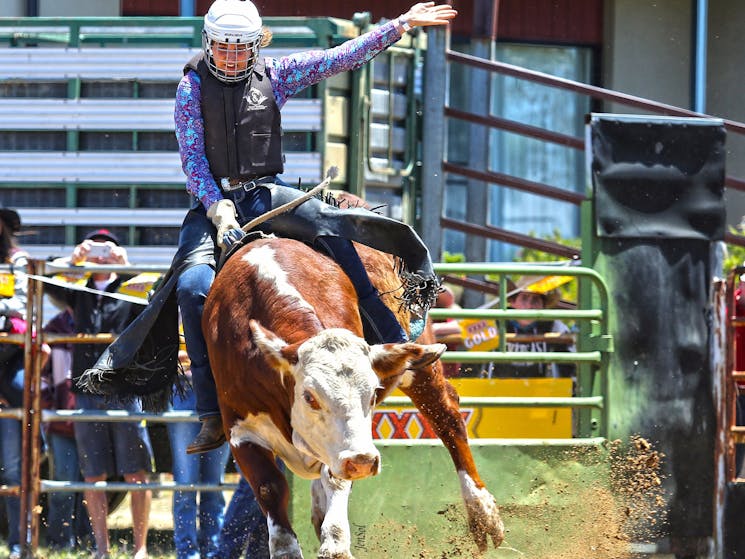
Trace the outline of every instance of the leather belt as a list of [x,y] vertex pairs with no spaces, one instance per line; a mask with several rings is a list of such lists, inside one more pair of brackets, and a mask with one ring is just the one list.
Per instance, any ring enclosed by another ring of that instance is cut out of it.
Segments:
[[233,179],[226,177],[220,178],[220,185],[223,191],[227,192],[231,192],[239,190],[243,190],[247,191],[252,189],[258,185],[276,181],[276,175],[272,175],[270,176],[264,176],[249,180],[237,179]]

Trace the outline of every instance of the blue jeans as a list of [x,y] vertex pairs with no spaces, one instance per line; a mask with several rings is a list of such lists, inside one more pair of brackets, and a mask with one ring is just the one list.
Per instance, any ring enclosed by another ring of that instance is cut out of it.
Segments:
[[[49,507],[47,523],[46,539],[48,547],[64,549],[73,549],[80,543],[91,540],[92,534],[88,514],[84,504],[83,493],[55,492],[49,494]],[[77,446],[74,438],[50,432],[47,436],[53,459],[53,480],[77,482],[82,481],[77,452]]]
[[239,484],[232,497],[225,515],[225,520],[220,539],[220,543],[217,555],[220,559],[238,559],[244,551],[246,559],[269,559],[268,530],[266,518],[260,509],[249,483],[241,476]]
[[[19,486],[21,479],[21,454],[22,436],[21,421],[14,419],[0,419],[0,482],[10,486]],[[0,392],[8,401],[11,407],[22,408],[23,404],[23,387],[24,383],[23,354],[21,353],[3,365],[0,371]],[[20,498],[12,496],[4,497],[8,522],[8,544],[9,550],[20,545]]]
[[[0,483],[15,486],[20,485],[21,477],[21,423],[15,419],[0,419]],[[11,548],[20,543],[19,527],[20,517],[20,498],[13,496],[4,497],[8,522],[8,547]]]
[[[197,493],[193,491],[175,491],[173,496],[174,542],[177,559],[191,559],[221,557],[216,552],[223,523],[225,501],[221,491],[207,491],[199,493],[199,503],[197,503]],[[206,453],[186,455],[186,446],[198,434],[200,427],[195,423],[167,423],[172,455],[172,469],[175,482],[181,484],[217,484],[221,482],[229,454],[229,446],[225,444],[219,448]],[[173,410],[195,410],[195,397],[193,391],[189,391],[184,397],[174,394]],[[199,531],[197,527],[197,516],[199,520]]]
[[205,299],[216,273],[209,265],[201,264],[190,267],[180,274],[177,284],[177,292],[178,302],[181,312],[186,347],[191,363],[192,382],[194,391],[197,396],[194,409],[200,419],[220,414],[215,383],[208,359],[206,343],[201,327],[201,320]]

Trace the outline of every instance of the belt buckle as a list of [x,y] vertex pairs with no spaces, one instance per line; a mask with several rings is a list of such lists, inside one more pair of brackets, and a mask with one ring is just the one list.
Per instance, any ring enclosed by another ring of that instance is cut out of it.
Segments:
[[230,179],[227,177],[222,177],[220,180],[220,184],[223,191],[228,192],[234,192],[240,190],[248,191],[249,190],[256,186],[256,180],[246,181],[240,181],[234,184],[230,184]]
[[267,176],[266,176],[253,179],[249,181],[241,181],[231,186],[229,177],[222,177],[220,180],[220,185],[223,191],[228,192],[236,191],[241,189],[247,192],[253,189],[264,182],[266,182]]
[[238,185],[243,188],[243,190],[247,192],[251,190],[257,186],[257,179],[253,179],[253,180],[245,182],[242,182]]

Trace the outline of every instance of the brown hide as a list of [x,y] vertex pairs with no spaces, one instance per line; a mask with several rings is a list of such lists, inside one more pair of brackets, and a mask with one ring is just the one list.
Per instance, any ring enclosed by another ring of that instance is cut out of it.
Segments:
[[[292,392],[292,378],[279,379],[278,373],[269,368],[251,338],[249,320],[254,319],[291,344],[302,341],[325,328],[344,327],[361,334],[362,326],[355,303],[345,305],[344,301],[356,301],[356,296],[351,283],[341,269],[328,257],[312,251],[302,243],[287,239],[263,239],[255,242],[233,255],[220,272],[220,281],[215,281],[205,304],[203,326],[222,411],[236,418],[245,417],[248,413],[265,412],[270,413],[275,423],[290,437],[289,416]],[[306,301],[323,312],[314,315],[307,309],[288,302],[287,298],[278,294],[273,283],[257,276],[256,269],[243,263],[242,254],[262,246],[274,247],[276,261],[293,279],[294,285]]]
[[[303,341],[324,328],[343,327],[362,337],[362,327],[353,286],[340,267],[327,256],[313,251],[304,244],[290,239],[271,238],[257,241],[236,253],[223,267],[208,296],[203,315],[203,326],[225,426],[250,413],[265,412],[270,414],[287,439],[291,440],[290,417],[293,378],[282,378],[268,366],[251,339],[249,322],[252,318],[291,344]],[[467,445],[467,435],[457,410],[458,395],[443,376],[441,364],[437,362],[421,370],[411,388],[404,391],[420,406],[440,417],[451,417],[444,432],[439,432],[437,423],[432,424],[453,456],[456,467],[472,470],[468,464],[463,464],[463,447]],[[248,251],[262,246],[273,247],[276,261],[292,280],[294,286],[315,309],[315,314],[289,303],[286,298],[277,295],[274,284],[257,277],[254,268],[245,264],[241,257]],[[403,327],[408,331],[409,319],[396,298],[401,292],[401,281],[395,272],[393,257],[362,245],[355,245],[372,280],[389,308],[397,310]],[[383,400],[395,385],[397,378],[382,380],[378,400]],[[432,343],[434,337],[426,330],[420,340],[424,343]]]
[[[288,441],[292,441],[290,418],[294,385],[294,379],[270,368],[252,339],[249,322],[252,318],[289,344],[299,343],[327,328],[344,328],[362,337],[362,325],[357,307],[357,298],[351,282],[336,263],[299,242],[287,239],[271,238],[257,241],[235,253],[219,273],[206,300],[202,323],[217,389],[224,426],[228,428],[250,414],[266,412]],[[459,410],[457,393],[443,375],[441,365],[437,363],[416,369],[410,385],[400,387],[423,414],[448,450],[457,470],[470,476],[476,488],[484,489],[468,445],[466,427]],[[289,486],[277,467],[270,451],[249,443],[230,448],[253,489],[264,512],[272,517],[274,523],[293,533],[288,516]],[[393,258],[364,246],[356,245],[371,278],[387,305],[398,312],[403,327],[408,331],[409,321],[396,298],[401,292],[401,281],[395,272]],[[503,540],[503,529],[493,497],[487,491],[488,503],[466,499],[469,528],[480,549],[485,549],[487,536],[491,536],[496,546]],[[274,280],[259,277],[255,268],[244,260],[248,252],[258,248],[273,249],[273,259],[286,274],[289,281],[314,310],[301,305],[297,299],[282,294]],[[402,377],[382,378],[377,400],[381,401]],[[431,331],[426,330],[419,342],[430,343],[434,340]]]

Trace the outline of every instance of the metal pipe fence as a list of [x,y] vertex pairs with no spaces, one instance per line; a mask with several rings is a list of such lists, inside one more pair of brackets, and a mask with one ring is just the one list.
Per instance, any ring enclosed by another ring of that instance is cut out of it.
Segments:
[[[109,343],[116,338],[110,334],[86,335],[45,334],[42,328],[42,299],[45,274],[67,271],[81,271],[81,267],[31,260],[28,267],[29,277],[27,316],[29,327],[24,335],[0,334],[0,343],[24,344],[25,375],[23,408],[0,408],[0,417],[20,420],[23,424],[22,457],[22,476],[20,486],[0,486],[0,495],[19,495],[21,499],[21,540],[27,552],[35,553],[39,542],[40,514],[39,499],[41,493],[92,491],[140,491],[147,490],[184,491],[213,491],[234,490],[237,484],[178,484],[174,482],[158,482],[143,484],[116,482],[83,483],[62,482],[41,478],[41,424],[62,421],[96,421],[115,422],[138,421],[168,423],[198,421],[195,412],[171,411],[158,414],[130,413],[125,411],[51,410],[41,408],[41,346],[46,343]],[[501,301],[499,309],[432,309],[431,318],[492,318],[502,322],[500,351],[490,352],[453,351],[443,355],[443,361],[482,363],[496,361],[521,361],[590,363],[595,368],[601,367],[603,350],[582,351],[574,353],[551,352],[526,354],[505,351],[504,319],[525,318],[588,321],[600,325],[600,336],[607,336],[607,289],[601,277],[591,269],[578,267],[560,268],[549,266],[480,263],[476,264],[438,264],[434,267],[438,273],[457,275],[480,274],[499,275],[500,293],[506,293],[506,274],[542,275],[557,274],[589,279],[600,296],[600,309],[522,311],[506,308],[506,301]],[[534,407],[571,408],[581,413],[603,412],[606,405],[605,394],[565,397],[462,397],[461,404],[470,406],[515,408]],[[85,266],[84,272],[104,271],[131,274],[142,272],[165,272],[162,266],[103,266]],[[381,408],[412,405],[408,397],[390,397],[381,403]],[[602,439],[602,422],[596,422],[598,438],[589,433],[571,440],[573,444]]]
[[[502,62],[485,59],[451,50],[445,45],[445,60],[455,63],[587,96],[591,99],[615,103],[664,115],[691,117],[711,117],[705,114],[640,97],[591,85]],[[481,115],[445,106],[440,119],[450,118],[518,134],[527,137],[579,150],[585,150],[584,139],[490,115]],[[442,170],[452,174],[496,184],[578,205],[586,198],[583,194],[527,180],[507,174],[470,169],[443,160]],[[492,232],[491,236],[475,230],[469,230],[470,234],[495,238],[504,242],[525,246],[519,238]],[[728,132],[745,136],[745,123],[722,118],[723,125]],[[735,190],[745,191],[745,179],[731,175],[725,175],[725,185]],[[745,237],[726,231],[724,240],[732,245],[745,246]],[[440,227],[461,230],[451,221],[442,216]]]

